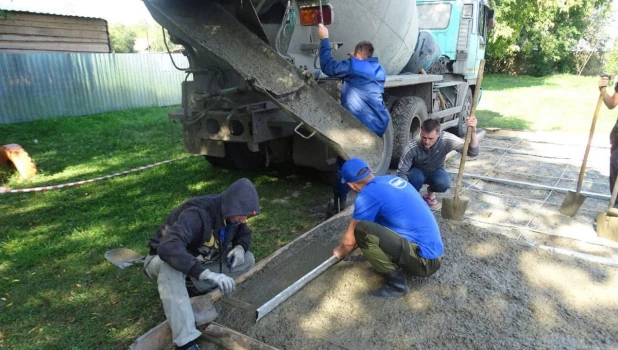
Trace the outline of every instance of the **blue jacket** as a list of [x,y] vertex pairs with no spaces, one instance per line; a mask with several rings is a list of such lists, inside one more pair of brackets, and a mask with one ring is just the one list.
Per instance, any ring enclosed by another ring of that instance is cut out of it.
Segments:
[[352,58],[342,61],[336,61],[332,57],[328,38],[321,40],[320,55],[321,70],[330,77],[343,78],[343,83],[341,93],[341,105],[381,138],[387,127],[390,116],[383,101],[384,84],[386,77],[386,73],[379,63],[377,57],[371,57],[365,60],[360,60]]

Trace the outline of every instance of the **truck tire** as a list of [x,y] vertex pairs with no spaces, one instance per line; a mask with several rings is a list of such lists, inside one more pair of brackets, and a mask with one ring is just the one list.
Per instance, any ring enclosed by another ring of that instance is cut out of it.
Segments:
[[473,95],[472,97],[472,92],[470,88],[467,88],[466,95],[463,103],[462,110],[457,114],[458,122],[457,127],[452,130],[453,133],[460,137],[464,137],[467,131],[466,119],[469,115],[471,111],[472,103]]
[[400,158],[403,154],[406,147],[420,132],[420,126],[424,120],[428,118],[427,108],[424,102],[421,98],[412,96],[400,97],[394,104],[390,113],[393,126],[393,142],[391,162],[391,166],[396,168]]

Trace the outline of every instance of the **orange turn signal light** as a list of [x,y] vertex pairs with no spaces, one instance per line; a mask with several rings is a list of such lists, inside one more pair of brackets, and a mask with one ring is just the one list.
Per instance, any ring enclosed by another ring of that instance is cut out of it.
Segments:
[[334,13],[332,7],[329,5],[322,5],[321,10],[319,6],[311,7],[305,7],[300,9],[300,21],[301,25],[306,26],[311,26],[319,24],[317,23],[322,23],[325,25],[329,25],[333,22]]

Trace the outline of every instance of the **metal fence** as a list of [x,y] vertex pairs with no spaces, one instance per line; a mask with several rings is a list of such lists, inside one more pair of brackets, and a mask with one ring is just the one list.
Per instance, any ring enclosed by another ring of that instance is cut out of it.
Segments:
[[[167,106],[181,103],[181,83],[185,78],[185,73],[175,68],[168,54],[80,54],[68,53],[64,54],[52,53],[26,54],[16,53],[0,53],[0,123],[5,124],[22,122],[58,116],[79,116],[109,111],[151,106]],[[188,66],[187,58],[180,54],[172,54],[175,64],[180,67]]]

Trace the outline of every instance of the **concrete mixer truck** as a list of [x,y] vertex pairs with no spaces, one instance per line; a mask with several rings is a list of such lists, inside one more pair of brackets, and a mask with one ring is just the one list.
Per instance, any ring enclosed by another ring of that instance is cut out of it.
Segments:
[[[379,175],[385,173],[391,164],[396,164],[405,147],[418,132],[423,119],[433,118],[462,136],[465,131],[465,118],[469,114],[479,63],[483,57],[488,31],[493,21],[493,11],[486,0],[149,0],[144,1],[153,18],[168,31],[171,41],[182,46],[189,63],[186,80],[182,84],[182,108],[168,115],[182,123],[185,151],[203,155],[215,165],[249,168],[282,160],[328,172],[334,170],[336,157],[363,157]],[[345,59],[358,41],[367,40],[373,43],[376,55],[387,73],[384,98],[392,120],[383,137],[379,138],[339,104],[340,80],[330,78],[320,71],[317,29],[318,22],[329,27],[331,48],[335,59]]]

